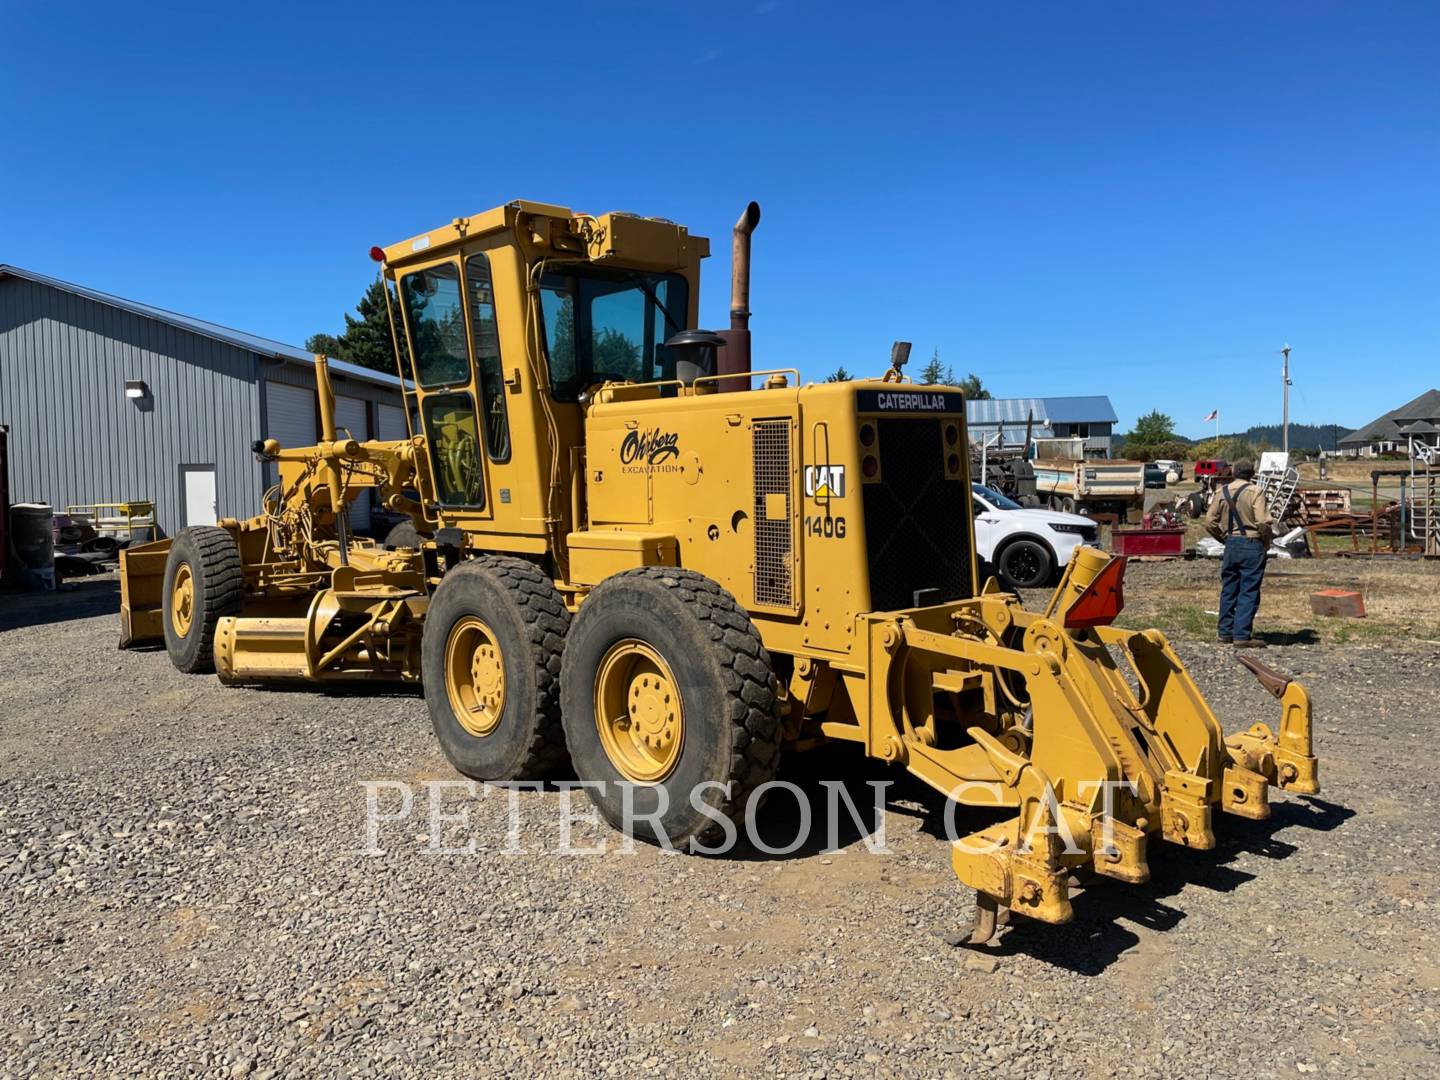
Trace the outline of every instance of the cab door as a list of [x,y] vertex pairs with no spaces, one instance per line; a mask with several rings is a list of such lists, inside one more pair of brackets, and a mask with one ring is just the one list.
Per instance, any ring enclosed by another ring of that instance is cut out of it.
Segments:
[[483,433],[476,407],[474,373],[470,358],[465,292],[458,259],[417,269],[399,278],[399,290],[409,336],[421,422],[429,446],[436,501],[442,509],[485,510],[487,503]]

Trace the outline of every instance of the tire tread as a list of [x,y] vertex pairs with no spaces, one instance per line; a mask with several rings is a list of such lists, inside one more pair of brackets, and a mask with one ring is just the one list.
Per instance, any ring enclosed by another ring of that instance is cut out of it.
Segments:
[[[731,785],[730,796],[716,809],[739,825],[752,791],[774,777],[779,756],[781,728],[779,686],[770,657],[748,613],[725,587],[698,572],[665,566],[636,568],[618,573],[597,587],[597,591],[612,582],[642,579],[660,584],[697,616],[714,647],[712,652],[720,667],[726,691],[719,710],[732,726],[732,747],[727,777]],[[723,830],[717,822],[696,834],[701,843],[712,844]]]
[[214,672],[213,648],[215,631],[220,617],[237,614],[242,607],[244,592],[244,571],[238,546],[230,532],[216,526],[189,526],[182,532],[181,538],[188,537],[199,553],[199,566],[192,566],[192,573],[199,581],[202,603],[194,618],[199,619],[201,636],[198,655],[188,664],[175,663],[179,669],[188,673]]

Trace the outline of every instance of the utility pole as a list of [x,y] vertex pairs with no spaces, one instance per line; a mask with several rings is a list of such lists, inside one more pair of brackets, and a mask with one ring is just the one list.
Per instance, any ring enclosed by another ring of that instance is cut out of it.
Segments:
[[1282,347],[1283,363],[1282,371],[1283,387],[1282,442],[1282,449],[1288,457],[1289,397],[1289,389],[1291,385],[1288,365],[1291,348],[1287,343]]

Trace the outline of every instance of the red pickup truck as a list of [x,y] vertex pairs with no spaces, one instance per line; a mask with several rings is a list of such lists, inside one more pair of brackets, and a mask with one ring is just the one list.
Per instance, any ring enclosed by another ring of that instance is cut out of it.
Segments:
[[1223,459],[1204,459],[1196,461],[1193,472],[1196,479],[1204,482],[1231,478],[1233,472],[1231,464]]

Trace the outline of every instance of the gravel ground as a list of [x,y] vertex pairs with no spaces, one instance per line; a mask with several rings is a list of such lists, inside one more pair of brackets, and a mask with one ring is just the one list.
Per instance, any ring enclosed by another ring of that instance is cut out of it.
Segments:
[[[490,1075],[527,1069],[562,1075],[767,1072],[806,1075],[1150,1075],[1435,1074],[1440,1056],[1440,853],[1434,821],[1440,789],[1435,723],[1440,652],[1431,646],[1311,645],[1271,650],[1266,659],[1305,676],[1316,700],[1323,797],[1279,798],[1267,823],[1220,820],[1221,848],[1205,854],[1154,845],[1150,885],[1101,884],[1076,899],[1076,921],[1061,929],[1020,923],[984,952],[947,944],[968,927],[973,905],[950,874],[935,799],[899,777],[884,817],[891,855],[868,855],[858,838],[834,854],[813,843],[791,856],[669,857],[647,847],[597,856],[556,855],[563,796],[555,791],[519,794],[521,854],[505,854],[505,799],[449,791],[445,811],[470,815],[446,842],[477,841],[476,855],[429,855],[424,779],[453,778],[432,737],[419,696],[231,689],[174,671],[163,652],[117,653],[114,579],[91,579],[67,594],[0,600],[0,1075]],[[1272,702],[1219,646],[1186,642],[1180,648],[1228,728],[1271,716]],[[404,780],[417,791],[411,819],[379,828],[380,856],[365,855],[365,780]],[[864,806],[867,779],[897,778],[841,754],[789,762],[784,775],[810,785],[820,776],[844,778]],[[581,825],[574,844],[618,838]]]

